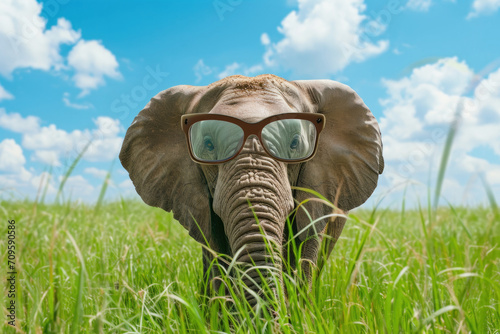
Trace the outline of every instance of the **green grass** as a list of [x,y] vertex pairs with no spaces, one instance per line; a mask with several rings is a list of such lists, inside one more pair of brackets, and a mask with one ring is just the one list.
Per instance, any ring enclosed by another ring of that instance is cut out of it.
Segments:
[[[443,149],[433,203],[429,192],[427,208],[407,209],[403,195],[402,210],[359,210],[351,214],[341,237],[321,273],[314,281],[312,291],[286,267],[283,281],[288,297],[275,280],[276,293],[264,285],[265,299],[260,299],[254,310],[240,297],[246,290],[241,278],[246,271],[229,259],[231,272],[221,278],[229,291],[229,295],[221,294],[207,300],[203,294],[201,246],[192,240],[170,214],[137,202],[124,201],[105,204],[104,199],[112,168],[104,180],[96,205],[75,204],[63,198],[64,185],[88,146],[76,158],[63,175],[54,204],[44,204],[48,183],[40,186],[35,202],[0,201],[0,209],[4,217],[2,230],[7,231],[7,219],[16,219],[16,302],[17,316],[16,329],[3,322],[3,333],[219,333],[224,332],[253,333],[497,333],[500,326],[500,215],[491,187],[483,180],[490,206],[472,208],[438,207],[442,185],[457,125],[452,125]],[[4,282],[7,269],[7,233],[0,240],[1,257],[0,276]],[[5,313],[8,300],[6,294],[0,294],[0,302]]]
[[[99,203],[101,209],[81,204],[36,204],[32,202],[3,201],[0,205],[4,218],[2,230],[6,231],[6,218],[16,220],[17,266],[17,333],[66,333],[85,332],[108,333],[234,332],[243,333],[279,332],[290,333],[400,333],[423,332],[448,333],[492,333],[500,327],[500,236],[498,215],[490,208],[438,208],[429,219],[427,210],[378,210],[374,212],[362,210],[351,215],[342,235],[311,292],[286,274],[284,280],[289,293],[288,306],[282,292],[266,302],[272,304],[278,315],[274,318],[262,302],[256,314],[238,296],[243,290],[238,278],[242,272],[236,271],[232,276],[232,303],[222,296],[205,303],[201,295],[202,270],[201,249],[169,214],[137,202]],[[6,234],[0,239],[1,259],[0,276],[4,277],[6,269]],[[3,332],[13,334],[16,330],[3,323]],[[7,296],[1,293],[0,302],[5,311]]]

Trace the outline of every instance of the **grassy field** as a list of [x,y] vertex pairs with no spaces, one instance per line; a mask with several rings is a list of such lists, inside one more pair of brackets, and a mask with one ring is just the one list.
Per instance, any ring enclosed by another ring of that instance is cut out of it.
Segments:
[[[45,205],[28,202],[1,201],[2,231],[7,231],[7,219],[16,219],[16,311],[17,315],[16,328],[8,326],[6,319],[2,325],[3,333],[64,333],[85,332],[108,333],[204,333],[226,332],[251,333],[273,332],[296,333],[406,333],[416,332],[451,333],[494,333],[500,326],[500,242],[499,217],[494,208],[441,208],[437,210],[398,210],[358,211],[351,215],[339,241],[323,272],[310,292],[287,275],[284,280],[289,294],[288,307],[281,290],[278,297],[268,301],[277,310],[276,318],[269,314],[266,307],[260,307],[255,315],[238,296],[238,278],[233,279],[232,303],[227,303],[225,297],[214,298],[206,304],[200,294],[202,275],[201,249],[169,214],[137,202],[105,203],[96,207],[81,204]],[[0,276],[4,277],[7,270],[7,233],[0,239],[1,259]],[[1,294],[0,301],[5,314],[8,300],[6,294]]]

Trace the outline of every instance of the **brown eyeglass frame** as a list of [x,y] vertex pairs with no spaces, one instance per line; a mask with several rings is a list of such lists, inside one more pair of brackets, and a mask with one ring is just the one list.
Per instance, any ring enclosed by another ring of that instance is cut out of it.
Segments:
[[[238,156],[243,148],[244,144],[242,144],[239,150],[231,157],[225,160],[209,161],[200,160],[193,154],[189,131],[192,125],[200,121],[207,120],[219,120],[229,122],[239,126],[243,131],[243,143],[247,140],[250,135],[255,135],[259,140],[266,153],[275,160],[287,163],[300,163],[312,159],[316,153],[320,134],[325,126],[326,118],[323,114],[317,113],[284,113],[271,116],[263,119],[255,123],[249,123],[235,117],[219,114],[214,114],[205,113],[201,114],[190,114],[181,116],[181,126],[186,136],[189,152],[192,160],[197,163],[202,164],[211,165],[224,163],[233,159]],[[270,123],[279,120],[285,120],[287,119],[294,119],[307,120],[311,122],[315,125],[317,133],[313,152],[308,158],[293,160],[282,159],[274,156],[268,151],[261,136],[263,128]]]

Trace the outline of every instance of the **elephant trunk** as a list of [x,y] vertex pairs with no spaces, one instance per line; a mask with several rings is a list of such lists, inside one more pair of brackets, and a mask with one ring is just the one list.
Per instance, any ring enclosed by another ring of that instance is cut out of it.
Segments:
[[[234,250],[233,254],[239,252],[235,260],[240,264],[238,267],[244,274],[242,277],[244,283],[254,292],[258,294],[262,294],[265,283],[274,292],[276,289],[276,282],[281,285],[281,273],[282,265],[280,256],[281,242],[281,238],[268,230],[265,225],[270,225],[264,220],[259,220],[261,226],[263,231],[261,232],[257,225],[256,221],[253,217],[238,222],[244,231],[245,236],[239,236],[237,231],[235,235],[236,241],[230,239],[231,249]],[[256,301],[255,296],[248,290],[244,296],[253,307]]]
[[[220,187],[216,189],[214,196],[213,210],[221,217],[233,256],[237,256],[236,261],[243,265],[246,274],[242,279],[250,289],[257,294],[262,294],[264,283],[268,284],[272,290],[276,289],[272,271],[278,275],[278,284],[282,284],[282,273],[281,251],[284,225],[288,214],[293,210],[293,199],[287,175],[287,170],[285,165],[266,156],[251,154],[244,154],[239,159],[221,166],[219,173],[219,181]],[[244,296],[253,307],[256,303],[256,297],[248,291]],[[263,266],[267,268],[254,268]],[[262,281],[261,274],[265,281]]]

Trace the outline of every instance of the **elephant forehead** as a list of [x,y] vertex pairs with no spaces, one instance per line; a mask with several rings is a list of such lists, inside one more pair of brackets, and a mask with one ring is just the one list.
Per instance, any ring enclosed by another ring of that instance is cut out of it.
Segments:
[[254,94],[249,96],[234,95],[229,97],[223,98],[213,107],[210,113],[227,115],[241,119],[247,122],[257,122],[267,117],[283,113],[297,112],[297,110],[287,103],[282,97],[275,94]]

